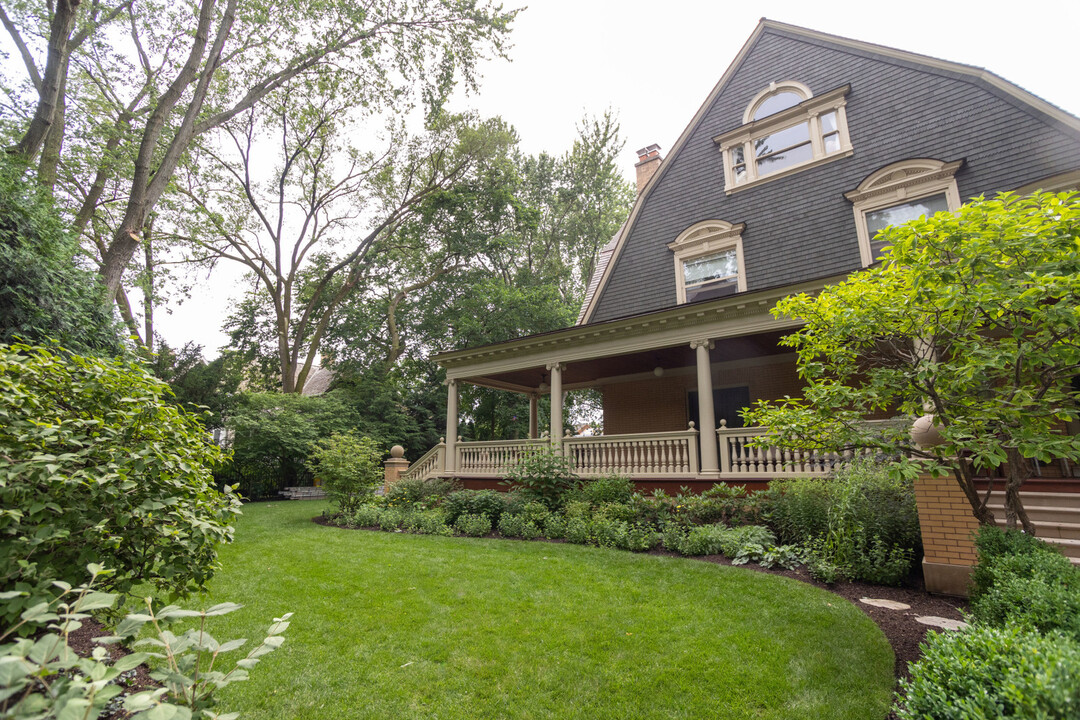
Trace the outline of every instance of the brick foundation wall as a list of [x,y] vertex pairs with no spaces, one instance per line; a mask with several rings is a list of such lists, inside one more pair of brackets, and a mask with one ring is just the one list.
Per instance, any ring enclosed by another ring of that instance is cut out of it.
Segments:
[[976,561],[976,552],[971,536],[978,528],[978,522],[973,515],[968,500],[952,476],[939,477],[920,476],[915,485],[915,490],[924,549],[923,569],[927,592],[967,596],[971,570]]

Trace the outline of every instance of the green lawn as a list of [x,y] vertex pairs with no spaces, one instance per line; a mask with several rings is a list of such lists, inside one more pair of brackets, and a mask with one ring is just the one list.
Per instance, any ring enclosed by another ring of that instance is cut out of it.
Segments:
[[211,629],[217,639],[260,638],[273,616],[295,612],[284,646],[255,669],[249,682],[232,685],[222,694],[222,711],[241,710],[244,719],[430,718],[439,720],[493,718],[767,718],[872,720],[886,716],[893,684],[893,654],[882,632],[856,608],[828,592],[782,578],[685,559],[652,556],[566,544],[436,537],[327,528],[309,522],[326,506],[322,503],[290,502],[246,506],[234,544],[222,550],[223,569],[213,581],[210,602],[230,600],[245,604],[245,609],[218,619]]

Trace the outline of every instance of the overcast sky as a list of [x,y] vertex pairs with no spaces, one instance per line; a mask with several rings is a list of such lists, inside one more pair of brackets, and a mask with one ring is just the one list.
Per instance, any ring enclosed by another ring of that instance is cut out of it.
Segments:
[[[1072,113],[1080,116],[1080,85],[1075,81],[1080,2],[1064,0],[1026,4],[982,2],[773,2],[741,3],[695,0],[647,2],[640,0],[535,0],[513,23],[511,62],[495,61],[484,66],[480,93],[457,101],[455,109],[474,108],[484,115],[501,115],[518,129],[524,152],[561,154],[575,138],[575,124],[586,114],[599,114],[609,107],[618,113],[626,146],[622,162],[628,178],[632,178],[637,149],[657,142],[665,155],[762,17],[813,29],[986,68]],[[169,345],[178,346],[191,339],[203,345],[208,357],[214,357],[227,338],[218,330],[237,287],[235,277],[222,273],[194,290],[193,298],[156,321]]]

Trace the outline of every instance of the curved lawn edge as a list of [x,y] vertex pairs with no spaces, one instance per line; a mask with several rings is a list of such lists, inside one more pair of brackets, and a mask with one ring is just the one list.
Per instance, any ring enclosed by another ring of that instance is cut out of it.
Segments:
[[883,634],[862,612],[828,592],[800,582],[708,563],[687,563],[680,557],[631,553],[563,543],[515,543],[399,533],[329,533],[309,522],[311,508],[279,503],[246,508],[233,545],[222,549],[222,571],[213,579],[210,601],[234,600],[248,605],[213,629],[214,635],[256,637],[263,618],[295,611],[284,650],[259,667],[249,682],[228,687],[221,708],[260,718],[322,717],[558,718],[885,718],[893,695],[892,652]]

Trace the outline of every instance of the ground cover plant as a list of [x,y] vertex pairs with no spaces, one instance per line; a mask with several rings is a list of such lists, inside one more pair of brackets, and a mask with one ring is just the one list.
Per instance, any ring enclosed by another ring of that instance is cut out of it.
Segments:
[[263,618],[295,610],[288,651],[269,658],[248,682],[229,686],[221,694],[222,705],[249,717],[290,719],[418,717],[463,718],[852,718],[884,718],[892,686],[892,653],[883,635],[861,611],[827,592],[787,579],[674,557],[633,554],[577,545],[347,531],[310,522],[327,505],[297,502],[250,505],[238,524],[236,542],[223,549],[223,569],[212,582],[209,601],[242,597],[247,608],[219,619],[222,636],[259,637]]

